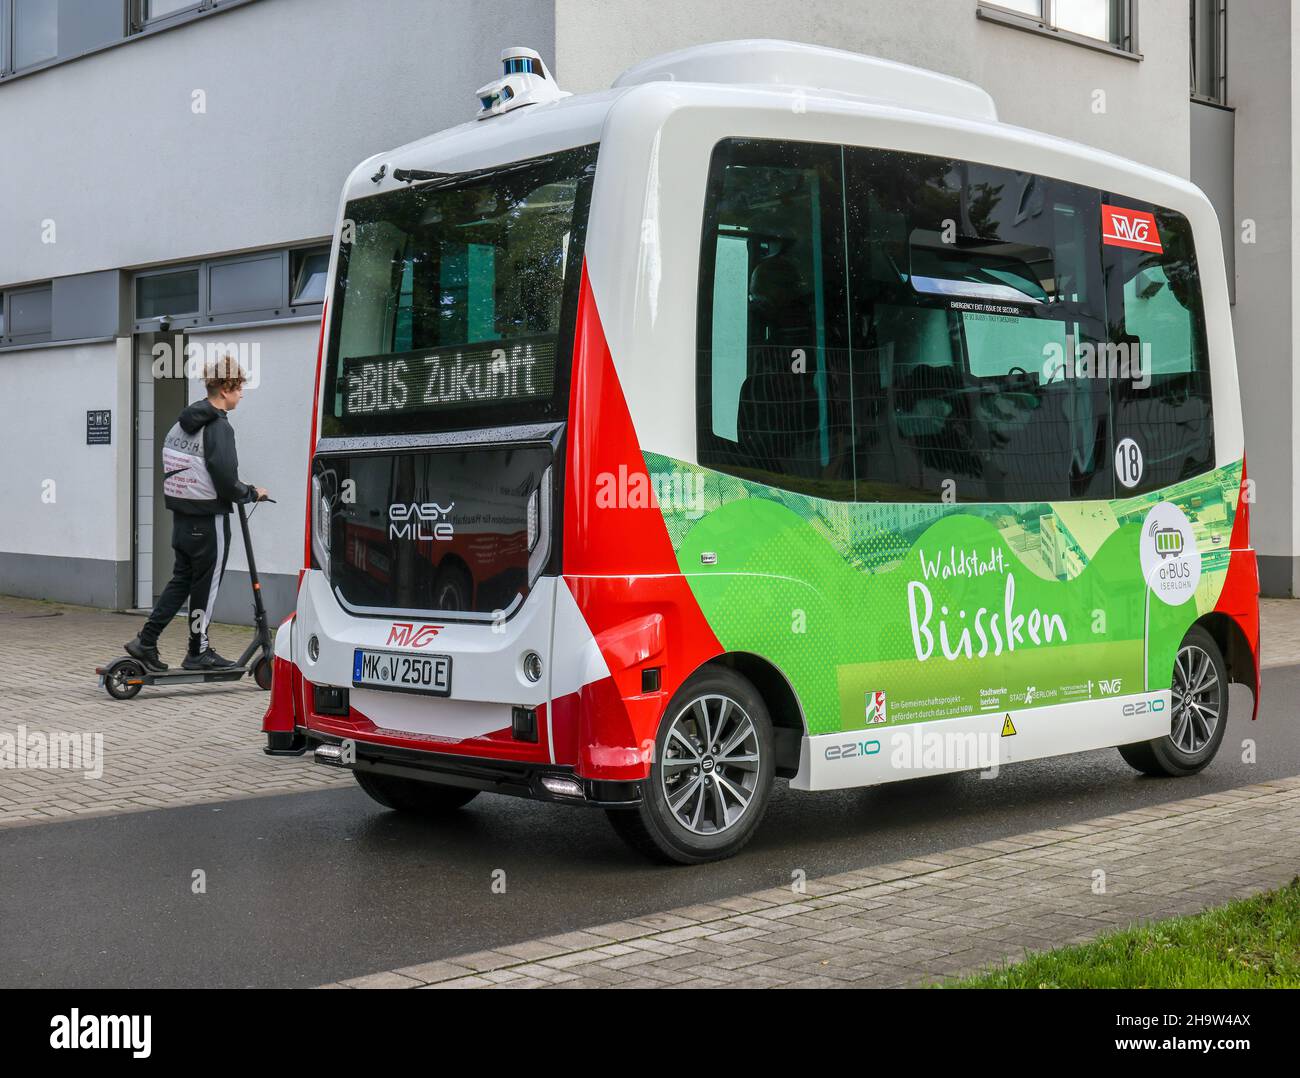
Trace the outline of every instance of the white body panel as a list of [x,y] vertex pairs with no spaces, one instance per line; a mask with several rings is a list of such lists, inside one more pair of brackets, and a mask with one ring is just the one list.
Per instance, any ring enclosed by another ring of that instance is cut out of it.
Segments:
[[[823,790],[875,785],[900,780],[968,770],[984,770],[1006,764],[1150,740],[1170,734],[1171,693],[1167,691],[1129,695],[1051,705],[1020,711],[994,711],[942,720],[805,737],[802,744],[799,771],[790,783],[792,789]],[[1009,720],[1016,733],[1003,735],[1004,724]]]
[[[452,655],[451,698],[367,689],[351,689],[351,704],[379,727],[391,731],[459,740],[510,727],[512,706],[540,707],[609,674],[568,588],[555,577],[541,577],[515,616],[490,628],[480,624],[415,620],[405,617],[355,617],[342,610],[322,571],[304,573],[292,632],[284,625],[276,636],[276,654],[290,657],[310,683],[351,688],[354,650],[360,647],[422,655]],[[438,625],[438,632],[422,647],[408,647],[389,642],[393,624]],[[522,657],[535,650],[545,661],[543,680],[531,683],[523,674]],[[315,662],[308,655],[308,640],[315,634],[320,645]],[[552,647],[557,629],[563,644]]]

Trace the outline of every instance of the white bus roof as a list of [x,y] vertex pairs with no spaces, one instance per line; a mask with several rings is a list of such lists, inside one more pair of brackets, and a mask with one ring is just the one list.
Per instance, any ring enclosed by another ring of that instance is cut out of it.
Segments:
[[[524,106],[483,120],[472,120],[366,159],[355,168],[345,187],[345,201],[404,186],[391,177],[395,168],[458,172],[488,167],[604,140],[607,122],[623,112],[614,105],[633,97],[655,110],[700,106],[747,108],[792,107],[811,113],[906,118],[1010,143],[1032,143],[1058,159],[1066,157],[1107,172],[1140,178],[1144,190],[1154,185],[1200,201],[1205,196],[1185,179],[1089,146],[999,121],[990,94],[971,83],[917,67],[825,47],[778,40],[752,39],[699,45],[654,57],[623,72],[609,90],[572,95],[541,104]],[[475,100],[467,89],[464,108],[470,113]],[[372,180],[382,164],[387,166],[384,178]],[[1057,173],[1058,178],[1087,180]]]

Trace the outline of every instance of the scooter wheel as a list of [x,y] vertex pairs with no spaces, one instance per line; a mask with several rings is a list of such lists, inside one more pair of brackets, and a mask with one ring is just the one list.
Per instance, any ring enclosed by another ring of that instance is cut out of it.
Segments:
[[109,695],[116,700],[128,700],[134,698],[142,690],[144,671],[142,666],[134,660],[124,659],[113,663],[104,674],[104,686]]
[[260,689],[268,691],[272,688],[273,672],[273,665],[270,659],[263,657],[258,659],[252,670],[253,678]]

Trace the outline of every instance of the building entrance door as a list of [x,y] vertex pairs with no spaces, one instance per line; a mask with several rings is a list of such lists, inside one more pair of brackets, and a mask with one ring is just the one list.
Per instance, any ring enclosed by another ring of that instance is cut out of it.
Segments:
[[173,564],[171,545],[171,515],[164,503],[162,489],[161,451],[163,439],[188,401],[188,379],[184,376],[185,340],[184,333],[137,333],[135,352],[135,550],[135,603],[138,608],[149,609],[169,580]]

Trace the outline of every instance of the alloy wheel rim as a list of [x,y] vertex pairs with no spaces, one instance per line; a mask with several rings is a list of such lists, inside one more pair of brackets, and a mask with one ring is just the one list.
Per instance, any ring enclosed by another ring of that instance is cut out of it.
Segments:
[[660,780],[665,800],[676,821],[690,832],[700,835],[716,835],[735,827],[747,811],[757,791],[761,761],[757,730],[744,708],[729,696],[707,693],[689,702],[674,718],[666,735],[660,771]]
[[1192,644],[1181,647],[1175,661],[1172,695],[1173,708],[1171,737],[1175,746],[1181,751],[1190,755],[1201,751],[1212,739],[1220,721],[1221,699],[1221,685],[1211,656],[1202,647]]

